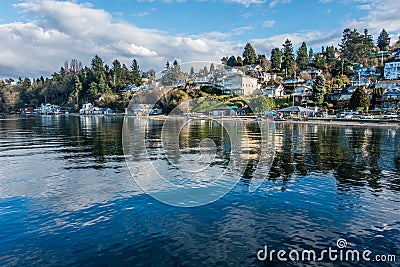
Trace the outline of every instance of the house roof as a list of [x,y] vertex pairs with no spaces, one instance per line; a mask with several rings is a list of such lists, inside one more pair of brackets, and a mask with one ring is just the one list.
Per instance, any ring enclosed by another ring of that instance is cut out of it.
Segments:
[[278,110],[280,112],[311,112],[312,110],[299,106],[292,106]]
[[400,89],[392,89],[388,91],[383,94],[384,95],[400,95]]

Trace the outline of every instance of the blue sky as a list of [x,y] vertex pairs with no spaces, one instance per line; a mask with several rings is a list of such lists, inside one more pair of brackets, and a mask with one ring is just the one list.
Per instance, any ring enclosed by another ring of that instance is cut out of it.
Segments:
[[[110,1],[90,0],[83,1],[31,0],[2,0],[0,4],[0,34],[7,37],[0,43],[0,77],[46,75],[58,69],[65,60],[76,58],[88,65],[93,55],[98,54],[109,63],[116,58],[128,64],[135,57],[144,69],[161,68],[167,60],[171,61],[177,59],[182,62],[197,60],[219,61],[222,56],[240,55],[246,42],[251,42],[258,53],[268,55],[273,47],[280,47],[287,37],[293,42],[296,50],[303,40],[316,51],[323,45],[338,45],[344,28],[356,28],[360,31],[367,27],[376,39],[383,27],[392,35],[392,41],[397,41],[400,30],[399,18],[400,4],[399,0],[386,0],[383,5],[379,0],[203,0],[119,0]],[[27,58],[31,64],[24,63]]]

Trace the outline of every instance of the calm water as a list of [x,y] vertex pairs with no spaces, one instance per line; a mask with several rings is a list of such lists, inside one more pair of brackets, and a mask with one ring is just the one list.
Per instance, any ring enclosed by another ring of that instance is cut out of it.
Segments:
[[[244,151],[251,155],[249,164],[238,184],[224,197],[208,205],[195,208],[182,208],[166,205],[145,194],[131,177],[125,162],[121,139],[123,118],[62,116],[58,117],[11,117],[0,117],[0,266],[262,266],[267,264],[257,260],[256,253],[266,245],[273,249],[311,249],[320,250],[335,246],[338,238],[346,238],[349,249],[370,250],[374,254],[397,255],[397,265],[400,259],[400,128],[378,127],[286,124],[277,124],[274,139],[275,155],[270,173],[256,192],[249,193],[249,184],[260,180],[252,167],[257,160],[257,143],[259,132],[254,122],[246,124],[250,143]],[[208,137],[215,142],[216,161],[212,168],[216,171],[226,168],[231,147],[221,126],[207,122],[191,124],[183,134],[180,146],[186,155],[190,155],[193,147],[197,147],[202,138]],[[162,164],[166,152],[159,147],[161,123],[154,121],[147,130],[147,148],[155,164]],[[342,262],[326,263],[315,264],[316,266],[350,266]],[[139,162],[145,158],[138,149],[135,159]],[[275,261],[272,266],[290,265]]]

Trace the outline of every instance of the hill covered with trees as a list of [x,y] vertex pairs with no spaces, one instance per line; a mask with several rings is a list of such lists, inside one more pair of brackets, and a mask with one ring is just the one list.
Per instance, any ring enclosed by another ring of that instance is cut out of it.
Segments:
[[[130,94],[121,92],[128,85],[141,85],[143,81],[155,79],[155,72],[152,70],[145,72],[141,70],[136,59],[133,59],[129,67],[117,60],[115,60],[108,66],[101,57],[97,55],[91,61],[90,66],[83,66],[81,62],[76,59],[65,62],[61,68],[49,77],[27,78],[19,78],[16,82],[11,78],[0,81],[0,112],[15,111],[22,107],[29,105],[36,107],[43,103],[50,103],[71,108],[76,111],[83,102],[91,102],[103,107],[107,106],[118,111],[123,111],[129,101]],[[321,103],[323,96],[334,88],[342,87],[354,73],[353,68],[354,64],[361,64],[365,66],[375,66],[382,74],[384,62],[392,61],[394,57],[378,58],[374,56],[375,52],[400,49],[400,40],[390,47],[391,36],[383,29],[375,41],[366,28],[362,33],[354,29],[345,29],[341,40],[337,47],[331,46],[325,46],[316,52],[304,41],[296,51],[291,41],[287,39],[282,45],[271,50],[269,58],[266,54],[257,54],[250,42],[246,44],[242,55],[223,56],[221,62],[227,66],[236,67],[255,64],[259,64],[265,72],[275,73],[279,77],[271,82],[279,83],[283,78],[295,75],[302,75],[302,71],[308,69],[319,69],[323,71],[323,80],[315,81],[314,91],[316,98],[316,103]],[[192,67],[190,75],[180,70],[179,64],[175,60],[172,65],[167,62],[166,71],[161,80],[164,85],[173,85],[172,79],[183,80],[195,72]],[[213,64],[208,71],[205,66],[203,73],[211,71]]]

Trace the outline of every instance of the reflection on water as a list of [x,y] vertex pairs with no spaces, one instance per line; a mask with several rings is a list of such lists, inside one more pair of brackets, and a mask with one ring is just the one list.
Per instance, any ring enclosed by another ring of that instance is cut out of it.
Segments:
[[[214,203],[196,208],[177,208],[160,203],[144,193],[134,182],[129,173],[124,158],[121,139],[123,119],[114,117],[43,116],[38,117],[0,117],[0,265],[16,266],[68,265],[111,266],[131,265],[156,266],[263,266],[256,258],[256,252],[266,244],[272,249],[324,249],[330,246],[334,247],[338,238],[345,238],[353,249],[370,249],[375,254],[400,254],[400,211],[400,128],[341,126],[281,123],[276,125],[274,140],[275,157],[267,179],[255,193],[249,192],[249,185],[264,178],[255,168],[260,160],[258,155],[260,131],[255,123],[246,123],[247,137],[250,141],[246,146],[249,163],[240,181],[229,194]],[[195,157],[201,141],[206,137],[213,141],[216,155],[215,167],[224,168],[230,159],[231,142],[220,125],[209,122],[194,124],[181,130],[179,144],[183,156]],[[137,144],[132,158],[140,162],[145,159],[145,147],[155,163],[160,161],[167,152],[160,142],[160,122],[153,122],[147,130],[147,144]]]

